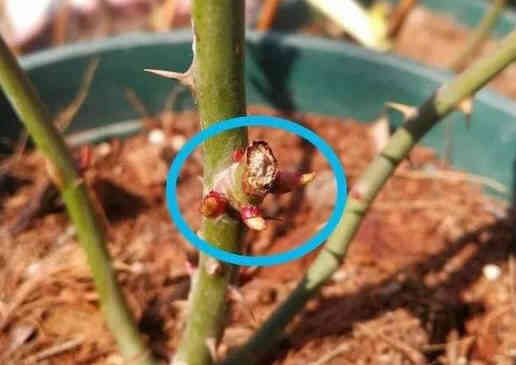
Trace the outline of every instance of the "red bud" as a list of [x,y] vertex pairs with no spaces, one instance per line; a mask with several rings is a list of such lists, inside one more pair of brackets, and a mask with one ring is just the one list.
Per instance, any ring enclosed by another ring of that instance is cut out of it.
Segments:
[[290,192],[299,186],[309,184],[315,177],[315,172],[307,173],[303,174],[298,172],[286,171],[279,171],[277,175],[270,193],[277,194],[281,194],[285,193]]
[[250,229],[260,231],[266,229],[266,223],[264,218],[262,217],[260,209],[255,206],[250,205],[240,208],[240,214],[243,221]]
[[203,199],[201,204],[200,211],[203,216],[213,218],[225,213],[228,205],[227,199],[221,194],[215,191],[210,191]]
[[233,151],[232,158],[233,162],[238,162],[241,160],[245,153],[245,150],[242,148],[238,148]]

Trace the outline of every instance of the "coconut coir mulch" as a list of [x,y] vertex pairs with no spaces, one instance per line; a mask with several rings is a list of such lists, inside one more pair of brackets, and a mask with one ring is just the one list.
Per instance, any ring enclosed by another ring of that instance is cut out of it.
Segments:
[[[510,363],[515,355],[514,276],[510,258],[513,253],[513,221],[506,204],[490,199],[463,173],[444,170],[432,151],[420,146],[412,152],[410,162],[403,162],[367,215],[344,264],[333,278],[294,320],[280,348],[264,363],[285,364],[411,363],[420,362],[449,364],[467,360],[473,363]],[[0,355],[2,363],[91,364],[122,364],[113,339],[104,326],[89,272],[71,224],[58,201],[50,196],[40,211],[13,234],[12,227],[19,223],[21,211],[29,205],[47,178],[40,155],[27,151],[2,178],[0,241]],[[125,140],[112,140],[92,147],[92,161],[83,178],[95,192],[107,218],[110,249],[119,278],[141,330],[157,355],[167,360],[175,350],[184,316],[189,282],[186,260],[195,260],[195,250],[176,232],[164,205],[164,183],[168,165],[179,145],[196,131],[199,122],[195,113],[163,114],[149,131]],[[321,155],[307,144],[283,131],[252,129],[251,138],[268,140],[282,166],[317,171],[317,179],[304,190],[267,200],[266,214],[281,219],[269,221],[269,229],[259,234],[248,234],[247,241],[251,253],[260,254],[283,251],[308,239],[330,214],[335,193],[331,171]],[[241,290],[246,302],[233,303],[228,327],[218,351],[220,356],[243,341],[289,293],[315,255],[311,254],[301,260],[270,268],[245,271]],[[283,115],[311,127],[331,144],[343,162],[351,186],[374,156],[377,140],[372,137],[372,127],[351,121],[308,114]],[[183,214],[194,228],[199,224],[198,205],[201,191],[199,153],[195,152],[184,167],[178,189]],[[254,107],[252,113],[282,115],[278,112]],[[156,138],[156,131],[163,131],[165,138]]]

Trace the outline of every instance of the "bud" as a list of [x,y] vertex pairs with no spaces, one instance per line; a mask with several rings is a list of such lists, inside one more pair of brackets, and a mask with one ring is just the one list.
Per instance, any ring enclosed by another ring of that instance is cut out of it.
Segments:
[[240,208],[240,215],[242,220],[247,227],[253,230],[260,231],[266,229],[266,223],[264,218],[262,217],[260,209],[257,207],[252,205],[248,205]]
[[285,193],[290,192],[299,186],[305,185],[309,183],[314,180],[315,176],[315,172],[307,173],[303,174],[298,172],[288,171],[279,171],[272,187],[271,193],[276,194],[281,194]]
[[238,148],[233,151],[232,158],[233,162],[238,162],[244,157],[245,151],[243,148]]
[[226,198],[221,194],[215,191],[210,191],[203,199],[201,204],[200,211],[202,215],[206,217],[213,218],[225,213],[227,208],[228,203]]

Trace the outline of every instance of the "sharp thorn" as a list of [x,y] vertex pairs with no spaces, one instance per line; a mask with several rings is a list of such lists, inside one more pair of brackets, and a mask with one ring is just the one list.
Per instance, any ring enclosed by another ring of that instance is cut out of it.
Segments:
[[399,103],[392,102],[388,102],[384,104],[386,105],[385,106],[391,109],[395,110],[399,112],[407,119],[411,118],[417,114],[417,108],[412,106]]
[[190,69],[183,73],[163,70],[153,69],[144,69],[144,71],[163,77],[171,79],[175,79],[177,80],[183,84],[190,87],[193,87],[193,77]]
[[472,112],[473,112],[473,97],[469,97],[460,102],[457,108],[462,112],[465,114],[466,120],[466,126],[468,129],[470,128]]

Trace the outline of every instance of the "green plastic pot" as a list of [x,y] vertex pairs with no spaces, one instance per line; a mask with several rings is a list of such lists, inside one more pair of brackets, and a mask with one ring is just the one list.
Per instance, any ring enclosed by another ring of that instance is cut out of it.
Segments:
[[[345,117],[352,117],[366,123],[377,116],[387,101],[416,105],[422,103],[442,83],[450,79],[450,74],[427,68],[391,55],[382,55],[344,43],[296,36],[287,36],[279,34],[261,35],[250,33],[247,45],[247,83],[249,104],[265,104],[273,107]],[[67,105],[80,87],[82,74],[91,58],[99,57],[100,63],[88,96],[68,132],[74,134],[73,143],[97,141],[103,138],[137,132],[140,127],[139,116],[130,105],[125,95],[127,89],[132,89],[152,113],[160,111],[175,82],[143,72],[143,68],[158,68],[174,70],[186,70],[192,57],[190,31],[169,34],[150,35],[135,35],[75,45],[38,53],[22,59],[22,63],[53,113]],[[470,130],[466,128],[463,115],[455,112],[451,117],[456,123],[454,161],[457,168],[495,179],[509,187],[514,185],[513,163],[516,151],[516,104],[486,89],[477,95]],[[3,136],[12,138],[19,133],[20,125],[4,98],[0,103],[3,113]],[[444,139],[443,126],[439,125],[424,140],[425,144],[441,151]],[[179,104],[184,108],[191,108],[193,104],[187,92]]]

